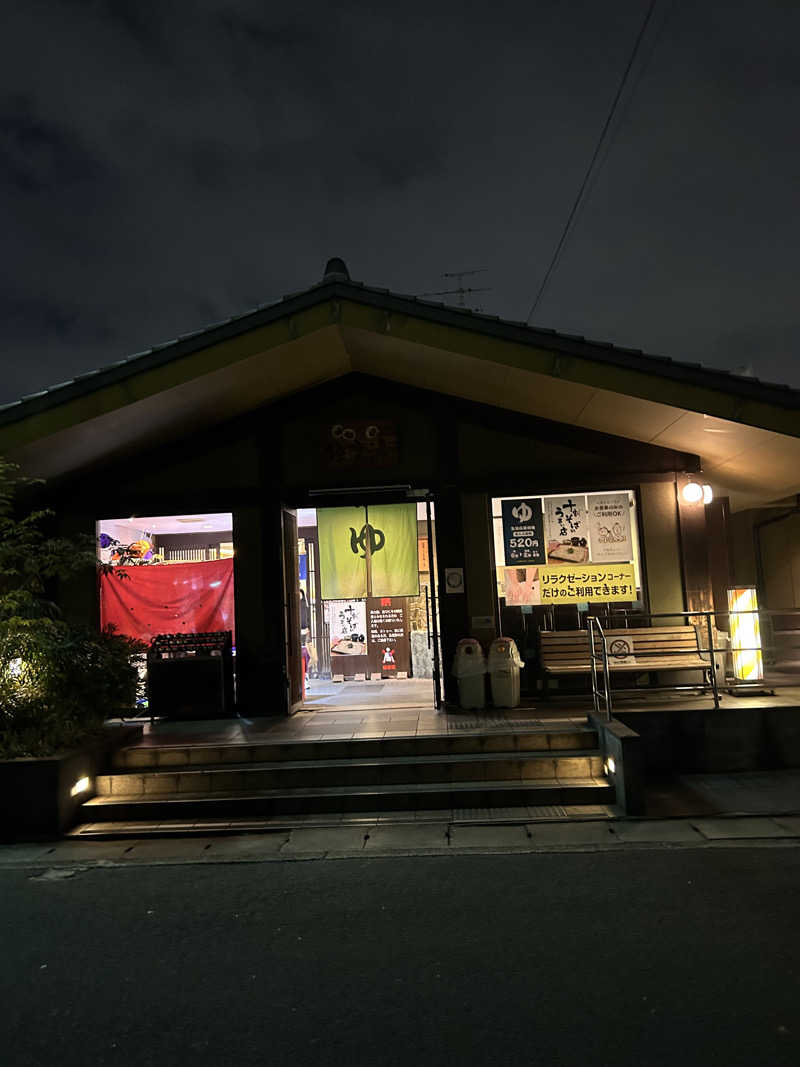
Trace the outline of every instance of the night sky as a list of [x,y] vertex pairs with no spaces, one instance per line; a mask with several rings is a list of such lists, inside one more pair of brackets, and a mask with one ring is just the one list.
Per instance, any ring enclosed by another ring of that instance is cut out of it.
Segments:
[[[343,256],[354,279],[412,295],[453,287],[441,273],[486,268],[471,284],[492,287],[470,301],[488,313],[524,321],[561,234],[650,0],[526,0],[520,3],[406,2],[375,11],[367,1],[281,5],[245,0],[23,0],[4,7],[0,112],[3,274],[0,314],[4,369],[0,401],[7,401],[316,283],[329,256]],[[797,296],[800,79],[800,4],[793,0],[659,0],[594,178],[533,323],[668,356],[749,372],[800,387],[800,314]]]

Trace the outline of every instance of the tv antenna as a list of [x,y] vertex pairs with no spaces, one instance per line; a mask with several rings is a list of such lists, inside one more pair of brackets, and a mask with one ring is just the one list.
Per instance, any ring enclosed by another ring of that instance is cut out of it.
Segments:
[[418,294],[422,297],[453,295],[458,295],[457,307],[466,309],[465,294],[491,291],[491,287],[465,287],[462,279],[481,273],[485,273],[489,268],[482,268],[474,270],[442,273],[441,277],[448,279],[455,279],[457,287],[449,290]]

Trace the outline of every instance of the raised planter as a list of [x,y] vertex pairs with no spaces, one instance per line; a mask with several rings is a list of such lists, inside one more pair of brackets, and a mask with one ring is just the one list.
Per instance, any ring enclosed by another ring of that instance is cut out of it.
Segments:
[[[34,757],[0,761],[0,839],[4,842],[58,837],[75,824],[79,806],[95,794],[94,786],[96,775],[109,767],[111,754],[115,749],[131,742],[141,735],[143,727],[139,725],[105,727],[102,734],[81,748],[58,755],[40,758]],[[88,779],[88,787],[73,796],[73,788],[83,779]]]

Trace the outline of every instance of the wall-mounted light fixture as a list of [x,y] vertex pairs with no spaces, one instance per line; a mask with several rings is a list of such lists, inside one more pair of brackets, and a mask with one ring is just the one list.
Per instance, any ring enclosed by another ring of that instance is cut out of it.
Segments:
[[693,504],[699,503],[703,500],[704,494],[703,487],[700,483],[690,480],[683,487],[681,491],[683,499],[686,503]]
[[729,588],[727,594],[730,623],[730,637],[734,674],[737,679],[743,681],[758,681],[763,679],[763,664],[756,588],[752,586]]
[[696,481],[687,475],[688,479],[681,489],[681,495],[685,503],[690,504],[698,504],[702,502],[705,506],[713,501],[713,488],[707,483],[701,483]]
[[74,797],[88,790],[90,786],[90,779],[87,777],[81,777],[73,786],[70,791],[70,795]]

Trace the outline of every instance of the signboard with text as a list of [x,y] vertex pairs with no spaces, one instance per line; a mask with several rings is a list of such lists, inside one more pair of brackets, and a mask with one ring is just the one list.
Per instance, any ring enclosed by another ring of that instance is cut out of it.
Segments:
[[631,510],[629,497],[627,492],[593,495],[589,497],[589,522],[591,553],[592,563],[629,562],[633,557],[631,534]]
[[410,642],[408,626],[408,606],[406,597],[377,597],[367,599],[367,629],[370,672],[372,676],[387,677],[407,677],[410,670]]
[[539,568],[539,594],[541,604],[558,603],[605,602],[635,601],[637,597],[634,566],[629,563],[598,565],[568,565],[544,566]]
[[588,521],[585,495],[550,496],[545,499],[545,520],[547,543],[547,564],[587,564],[590,558]]
[[506,565],[521,563],[545,563],[543,521],[541,500],[534,498],[506,499],[502,501],[502,515],[505,559]]

